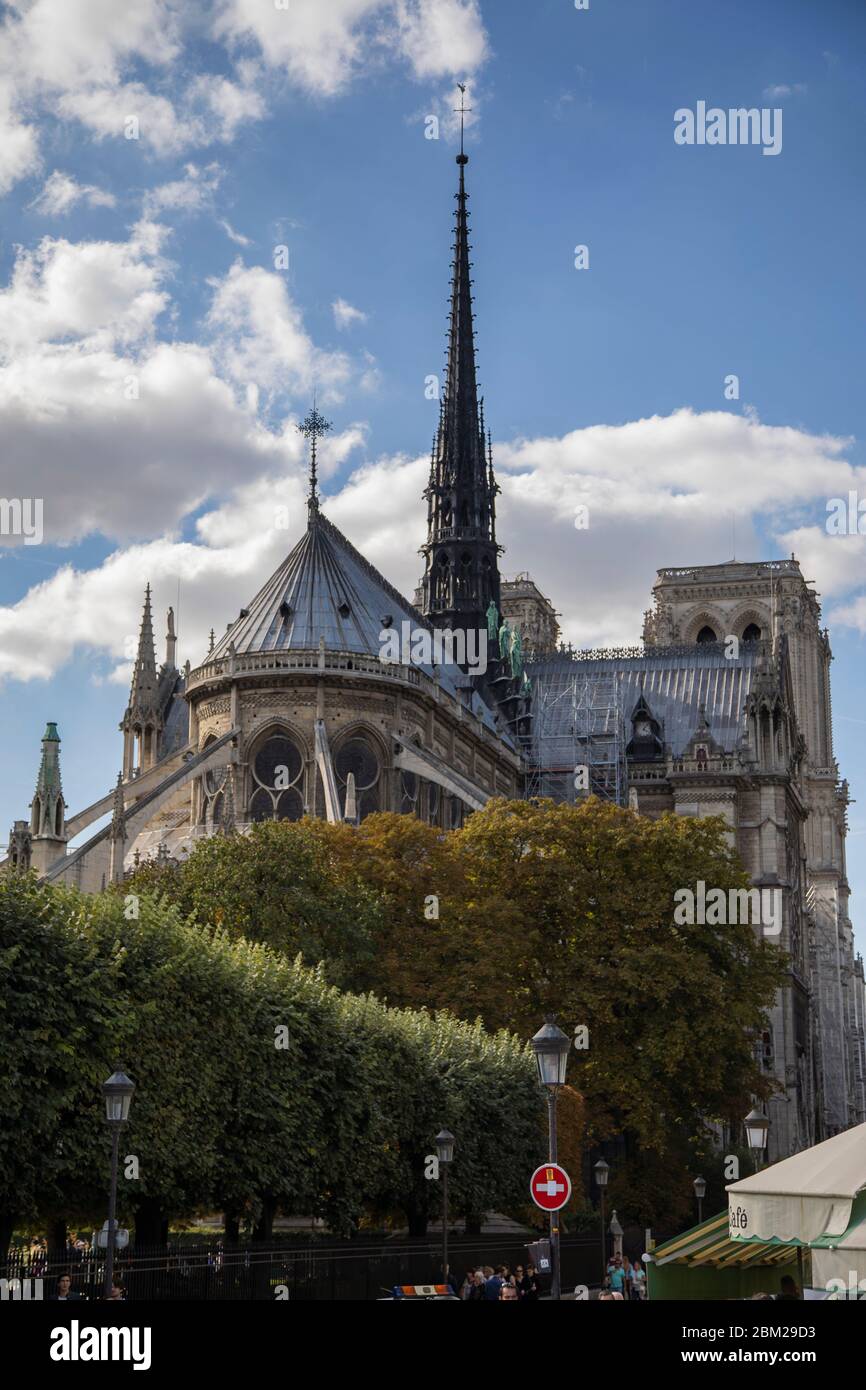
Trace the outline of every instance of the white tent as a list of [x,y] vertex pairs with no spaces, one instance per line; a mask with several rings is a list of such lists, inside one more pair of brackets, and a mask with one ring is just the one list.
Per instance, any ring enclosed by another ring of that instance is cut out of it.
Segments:
[[[833,1289],[835,1280],[837,1289],[851,1298],[866,1294],[866,1219],[856,1220],[838,1241],[826,1238],[812,1247],[812,1284],[818,1288]],[[862,1198],[857,1204],[858,1208],[863,1208]]]
[[849,1236],[853,1203],[858,1193],[866,1189],[866,1124],[862,1124],[728,1186],[730,1239],[737,1241],[778,1241],[784,1243],[808,1244],[819,1239]]

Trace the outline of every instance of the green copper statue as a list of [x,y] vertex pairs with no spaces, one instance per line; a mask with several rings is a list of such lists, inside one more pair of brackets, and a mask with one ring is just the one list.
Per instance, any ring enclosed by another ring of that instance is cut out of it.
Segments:
[[504,619],[499,630],[499,650],[500,658],[504,661],[510,659],[512,634],[507,619]]

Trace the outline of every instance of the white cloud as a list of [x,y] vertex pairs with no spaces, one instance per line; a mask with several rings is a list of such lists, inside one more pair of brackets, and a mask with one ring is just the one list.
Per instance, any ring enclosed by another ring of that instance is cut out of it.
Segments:
[[0,71],[0,194],[4,194],[21,179],[39,170],[40,164],[38,137],[35,127],[20,120],[17,113],[14,89],[11,80]]
[[[528,569],[563,614],[564,635],[581,646],[636,642],[657,567],[730,559],[730,517],[738,514],[738,558],[760,558],[755,524],[769,524],[792,503],[823,507],[823,499],[866,479],[843,459],[847,441],[810,435],[719,412],[699,415],[686,410],[617,427],[596,426],[564,436],[495,446],[500,479],[499,534],[505,548],[504,574]],[[136,629],[143,582],[149,577],[167,584],[163,603],[172,602],[176,575],[183,579],[184,640],[192,661],[201,659],[209,626],[219,630],[259,588],[304,528],[302,439],[290,420],[279,437],[263,431],[239,411],[223,383],[215,382],[207,354],[188,345],[181,350],[162,346],[147,386],[158,407],[146,415],[151,436],[142,444],[136,430],[103,432],[102,446],[124,437],[124,464],[152,525],[154,513],[140,480],[153,475],[157,491],[166,486],[165,514],[177,515],[177,474],[191,490],[214,477],[224,486],[230,473],[252,479],[198,519],[195,542],[162,538],[117,553],[95,570],[80,575],[66,570],[0,613],[0,644],[8,674],[48,676],[67,660],[76,643],[121,656],[121,637]],[[362,463],[324,502],[324,511],[407,597],[419,579],[417,549],[424,539],[425,509],[421,500],[430,460],[397,455]],[[863,543],[850,549],[807,526],[793,532],[774,531],[779,547],[794,548],[821,590],[854,591],[834,620],[866,623],[866,597],[855,592],[863,583]],[[357,423],[322,442],[322,476],[332,478],[365,443],[365,428]],[[590,506],[590,529],[575,530],[573,513],[580,502]],[[289,504],[291,531],[274,531],[276,508]],[[31,632],[46,634],[36,650]]]
[[[234,478],[253,468],[270,467],[270,471],[236,490],[227,503],[210,511],[198,522],[195,541],[179,541],[168,535],[115,552],[91,571],[78,571],[69,565],[33,588],[16,604],[0,609],[0,679],[48,679],[80,649],[106,656],[115,665],[110,678],[128,683],[128,643],[137,633],[145,582],[152,582],[157,640],[162,636],[162,616],[181,586],[180,660],[201,661],[207,649],[207,634],[212,625],[219,634],[277,566],[298,537],[305,521],[307,485],[303,463],[303,439],[290,422],[269,459],[238,439],[232,466]],[[327,468],[350,453],[363,436],[356,426],[328,440],[322,455]],[[222,411],[200,446],[203,458],[211,454],[226,417]],[[204,413],[189,420],[190,429],[206,425]],[[291,530],[283,529],[283,509],[288,508]],[[169,361],[167,371],[173,371],[178,363]],[[40,641],[34,644],[33,633],[39,631]]]
[[469,73],[478,70],[487,56],[487,41],[477,0],[396,0],[395,11],[401,48],[418,78],[440,78]]
[[125,64],[138,57],[153,65],[165,67],[180,54],[178,8],[169,0],[137,0],[133,6],[118,4],[113,0],[12,0],[4,34],[10,58],[31,81],[51,89],[71,91],[86,85],[115,85]]
[[152,217],[166,210],[194,212],[212,208],[213,196],[221,181],[222,171],[218,163],[212,163],[203,168],[189,162],[185,167],[183,178],[159,186],[146,192],[144,199],[145,216]]
[[[791,518],[824,508],[824,499],[856,484],[857,472],[843,457],[850,440],[809,434],[727,412],[696,413],[682,409],[669,416],[644,419],[621,426],[596,426],[558,438],[521,441],[496,448],[496,464],[503,492],[498,509],[500,534],[507,549],[505,565],[509,573],[530,566],[543,590],[562,608],[566,635],[580,645],[635,642],[640,636],[640,615],[647,604],[655,568],[731,559],[732,520],[736,522],[738,558],[760,558],[759,530],[770,532],[787,551]],[[589,529],[575,529],[576,508],[581,504],[589,509]]]
[[232,242],[243,247],[249,247],[252,243],[250,238],[236,231],[226,219],[219,219],[218,224]]
[[262,119],[265,114],[265,104],[261,95],[249,86],[237,84],[221,76],[203,75],[193,81],[191,89],[192,100],[214,119],[213,137],[229,143],[233,140],[239,127],[246,122]]
[[[98,140],[111,138],[139,140],[161,155],[175,154],[191,147],[209,143],[212,136],[195,113],[179,111],[170,99],[150,91],[141,81],[110,86],[77,89],[65,93],[57,100],[57,110],[61,116],[76,119],[89,128]],[[128,136],[130,118],[135,120],[137,134]]]
[[85,201],[92,207],[116,207],[116,199],[113,194],[92,185],[81,185],[73,177],[56,169],[49,177],[31,207],[48,216],[63,216],[80,202]]
[[[95,532],[126,540],[169,533],[186,515],[243,478],[267,476],[300,458],[301,440],[293,428],[269,429],[258,406],[261,392],[278,394],[281,410],[305,410],[315,388],[325,404],[353,377],[363,384],[371,363],[320,350],[311,339],[282,275],[237,264],[213,283],[206,342],[159,342],[162,329],[172,324],[171,282],[176,269],[163,253],[168,229],[143,219],[125,241],[72,242],[47,236],[33,249],[20,249],[7,287],[0,292],[0,435],[3,439],[3,495],[43,497],[46,539],[69,542]],[[322,453],[324,477],[344,459],[331,440]],[[357,427],[340,435],[345,451],[361,442]]]
[[0,293],[0,361],[6,370],[15,370],[20,352],[54,341],[58,347],[74,339],[92,349],[132,343],[151,333],[168,300],[162,286],[164,267],[155,254],[162,238],[150,224],[144,223],[127,243],[93,242],[75,243],[45,236],[35,251],[20,251],[8,287]]
[[807,85],[803,83],[796,83],[792,84],[778,84],[767,86],[763,91],[763,97],[771,99],[779,99],[792,95],[805,93],[807,89]]
[[232,44],[255,44],[269,67],[282,69],[295,84],[320,96],[332,96],[344,89],[357,73],[385,62],[395,53],[408,62],[415,76],[422,79],[455,76],[476,70],[486,57],[487,43],[478,0],[326,0],[291,0],[284,10],[257,0],[225,0],[214,28],[217,35]]
[[44,113],[83,125],[97,140],[132,139],[162,157],[233,140],[242,125],[265,117],[267,74],[279,72],[304,90],[326,97],[340,93],[357,74],[379,70],[394,60],[406,64],[417,80],[453,78],[478,71],[488,54],[479,0],[293,0],[283,10],[267,0],[220,0],[214,17],[206,15],[210,36],[226,43],[234,58],[234,74],[188,71],[188,35],[201,36],[202,20],[177,0],[138,0],[132,7],[113,0],[9,0],[0,19],[0,193],[40,168],[37,119]]
[[339,330],[346,330],[355,323],[363,323],[367,321],[367,314],[353,306],[343,298],[339,298],[332,303],[332,309],[336,325]]
[[350,373],[349,360],[341,353],[327,353],[316,348],[304,329],[301,313],[290,297],[283,275],[257,267],[247,268],[238,260],[224,278],[211,281],[214,294],[207,324],[217,337],[220,361],[225,372],[241,386],[251,382],[266,389],[290,390],[309,395],[315,386],[323,388],[326,400],[347,381]]

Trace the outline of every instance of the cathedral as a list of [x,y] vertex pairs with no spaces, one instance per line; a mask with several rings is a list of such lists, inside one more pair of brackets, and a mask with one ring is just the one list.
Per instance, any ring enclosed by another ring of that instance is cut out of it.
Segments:
[[[375,811],[399,811],[451,830],[493,797],[549,796],[572,802],[593,791],[647,815],[722,816],[755,887],[779,892],[778,941],[786,952],[789,976],[758,1042],[760,1066],[777,1087],[768,1103],[770,1160],[786,1156],[866,1119],[866,987],[848,913],[845,849],[848,790],[834,761],[829,672],[832,651],[817,601],[795,559],[659,570],[640,648],[580,652],[561,644],[556,610],[527,572],[504,579],[496,535],[497,482],[476,377],[465,154],[461,149],[454,232],[447,373],[425,495],[428,523],[421,582],[411,602],[396,591],[324,514],[317,481],[317,446],[329,426],[315,408],[300,427],[308,439],[310,475],[306,530],[283,562],[194,667],[177,668],[174,616],[167,612],[163,663],[158,665],[150,588],[145,599],[128,705],[121,720],[122,764],[116,784],[88,808],[69,810],[62,787],[58,728],[48,723],[29,816],[13,823],[5,866],[96,893],[148,858],[182,859],[199,837],[243,833],[255,821],[313,816],[356,822]],[[385,657],[389,634],[483,638],[485,663],[445,660],[430,642],[397,661]]]

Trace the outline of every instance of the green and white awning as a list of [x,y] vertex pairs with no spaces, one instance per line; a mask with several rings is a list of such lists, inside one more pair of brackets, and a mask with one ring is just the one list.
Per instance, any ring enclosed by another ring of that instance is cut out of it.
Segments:
[[736,1243],[771,1242],[799,1245],[813,1245],[825,1239],[837,1242],[847,1234],[852,1223],[852,1210],[859,1193],[866,1192],[866,1127],[864,1123],[728,1186],[728,1236]]

